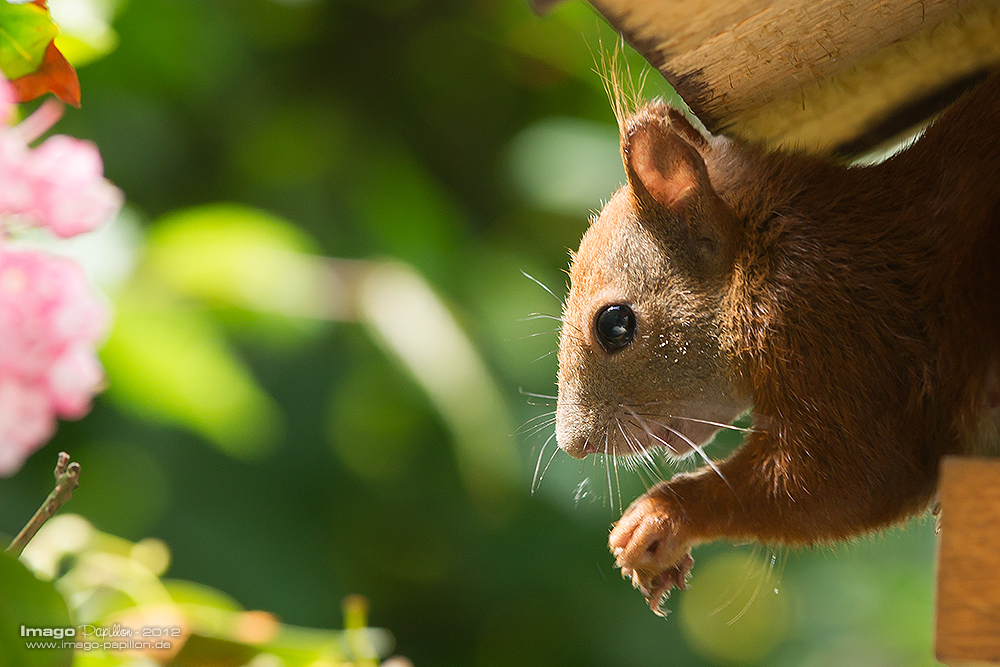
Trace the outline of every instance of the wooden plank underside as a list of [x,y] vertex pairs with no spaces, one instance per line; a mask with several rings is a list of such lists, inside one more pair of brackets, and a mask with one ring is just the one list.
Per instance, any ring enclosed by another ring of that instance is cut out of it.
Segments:
[[941,534],[938,564],[937,623],[936,650],[938,659],[950,665],[981,664],[1000,664],[1000,458],[947,457],[942,461],[939,494],[941,509]]
[[661,72],[711,131],[739,136],[747,140],[820,152],[856,152],[939,110],[967,84],[1000,61],[1000,0],[594,0],[590,2]]

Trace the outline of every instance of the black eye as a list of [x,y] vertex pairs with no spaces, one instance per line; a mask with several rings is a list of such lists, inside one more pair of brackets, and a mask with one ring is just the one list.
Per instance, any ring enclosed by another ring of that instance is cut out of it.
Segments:
[[595,324],[597,337],[603,347],[609,352],[614,352],[628,345],[634,337],[635,331],[635,317],[633,312],[627,305],[612,305],[604,308],[598,313]]

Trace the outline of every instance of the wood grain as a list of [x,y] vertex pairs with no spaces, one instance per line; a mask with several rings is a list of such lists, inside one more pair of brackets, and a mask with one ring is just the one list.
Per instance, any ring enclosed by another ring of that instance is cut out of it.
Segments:
[[1000,459],[968,457],[946,457],[942,463],[940,483],[941,527],[938,571],[937,626],[936,651],[938,659],[950,665],[967,663],[1000,664]]
[[715,125],[725,124],[724,118],[739,114],[829,76],[924,26],[937,24],[957,7],[954,0],[895,1],[859,0],[834,0],[806,2],[750,0],[723,4],[715,0],[687,0],[683,2],[651,2],[647,0],[594,0],[593,4],[640,45],[653,64],[687,86],[680,93],[702,119]]
[[1000,61],[1000,0],[683,0],[592,0],[592,4],[662,73],[711,131],[733,134],[752,141],[828,152],[880,127],[898,108],[934,94]]

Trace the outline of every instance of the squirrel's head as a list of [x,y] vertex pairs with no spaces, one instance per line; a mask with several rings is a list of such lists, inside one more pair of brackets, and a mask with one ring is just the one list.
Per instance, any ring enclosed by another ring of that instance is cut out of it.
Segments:
[[717,430],[710,422],[729,422],[749,406],[734,387],[732,363],[719,339],[723,300],[741,238],[733,213],[712,187],[706,161],[714,148],[679,112],[655,101],[625,120],[621,129],[621,150],[628,181],[609,201],[585,233],[570,269],[571,288],[564,307],[559,356],[559,386],[555,433],[560,447],[579,459],[592,452],[627,454],[662,445],[676,455],[685,455]]

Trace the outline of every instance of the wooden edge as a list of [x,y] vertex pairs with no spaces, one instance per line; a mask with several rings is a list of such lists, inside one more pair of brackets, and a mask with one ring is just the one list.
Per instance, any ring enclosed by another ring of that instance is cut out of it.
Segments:
[[952,666],[970,664],[1000,664],[1000,458],[950,456],[942,459],[939,483],[939,498],[941,509],[938,561],[935,650],[938,660]]
[[857,65],[801,90],[796,94],[759,107],[751,112],[731,119],[723,129],[752,142],[822,153],[835,152],[846,154],[860,153],[922,122],[945,107],[986,72],[1000,64],[1000,2],[989,0],[956,13],[935,26],[917,32],[875,54]]
[[[816,153],[860,154],[931,117],[944,108],[983,73],[1000,65],[1000,0],[985,0],[966,4],[938,22],[886,46],[860,62],[828,76],[815,74],[813,82],[744,109],[729,111],[719,101],[726,91],[710,89],[695,64],[680,70],[675,59],[668,60],[660,46],[666,35],[648,34],[648,26],[628,26],[636,20],[615,0],[591,0],[591,4],[662,74],[711,132],[731,135],[753,143]],[[685,26],[670,26],[671,30],[683,32]],[[654,0],[668,4],[673,0]]]

